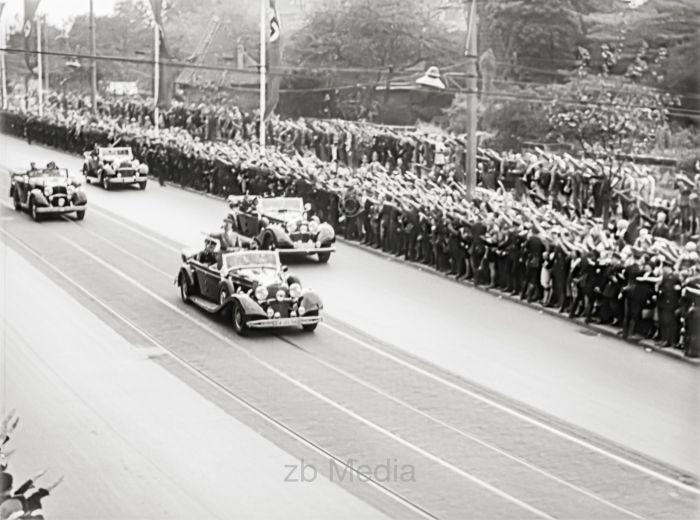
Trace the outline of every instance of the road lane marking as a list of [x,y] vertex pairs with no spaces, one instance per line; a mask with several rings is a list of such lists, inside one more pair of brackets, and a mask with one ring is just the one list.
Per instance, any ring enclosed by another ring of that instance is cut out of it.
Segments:
[[160,303],[224,342],[230,345],[247,357],[297,387],[361,423],[419,454],[500,497],[540,517],[553,520],[552,516],[488,483],[454,465],[411,443],[399,436],[374,423],[313,389],[251,353],[208,325],[194,318],[143,285],[122,271],[111,265],[70,239],[58,236],[58,238],[125,280]]
[[551,433],[641,472],[647,475],[658,479],[689,492],[700,495],[700,490],[627,459],[556,428],[516,410],[447,380],[420,367],[414,365],[390,353],[384,351],[372,345],[325,322],[321,322],[320,325],[356,343],[361,346],[433,380],[471,397]]
[[[433,380],[478,400],[510,415],[525,421],[546,431],[643,473],[679,488],[695,494],[700,495],[700,490],[654,470],[615,454],[603,448],[540,421],[506,405],[497,402],[485,396],[456,384],[370,344],[325,322],[321,322],[321,326],[356,343],[361,346]],[[158,271],[170,280],[171,276],[141,258],[142,263],[148,263],[152,269]],[[152,240],[156,243],[163,242],[140,231],[136,230],[140,235]],[[116,219],[106,216],[115,223],[128,228],[132,228]],[[171,247],[170,250],[180,252],[176,249]]]
[[142,231],[135,227],[125,223],[100,210],[90,206],[89,209],[94,213],[98,214],[104,218],[113,222],[131,231],[148,240],[176,253],[180,253],[180,249],[177,248],[157,238]]
[[306,350],[297,346],[291,341],[281,337],[282,340],[294,346],[320,364],[357,383],[423,417],[451,431],[517,463],[558,483],[607,506],[634,518],[642,520],[646,518],[621,506],[615,504],[587,490],[565,480],[516,456],[511,454],[435,417],[406,402],[399,398],[395,397],[378,387],[310,353]]
[[[316,453],[324,457],[337,462],[355,474],[362,478],[364,482],[416,513],[426,518],[437,519],[437,517],[417,504],[380,483],[372,479],[370,475],[366,475],[339,457],[295,431],[290,427],[235,393],[203,372],[197,369],[185,360],[159,343],[155,338],[108,305],[104,301],[52,264],[39,253],[19,239],[0,228],[0,233],[13,241],[104,309],[134,331],[146,339],[165,354],[169,356],[184,368],[210,385],[229,396],[245,408],[268,422],[284,433],[294,438],[302,444]],[[177,311],[201,327],[208,329],[204,324],[173,307]],[[228,343],[233,343],[212,329],[206,331]],[[152,295],[167,306],[172,307],[169,303],[156,295]],[[246,351],[234,344],[233,346],[245,353]],[[149,290],[144,288],[147,293],[151,294]]]

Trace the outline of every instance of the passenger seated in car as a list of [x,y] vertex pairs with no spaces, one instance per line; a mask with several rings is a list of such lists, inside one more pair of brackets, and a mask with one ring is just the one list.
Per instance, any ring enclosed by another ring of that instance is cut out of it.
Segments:
[[217,244],[215,240],[209,237],[205,238],[205,247],[197,256],[197,261],[206,265],[211,265],[217,263],[217,255],[216,248]]

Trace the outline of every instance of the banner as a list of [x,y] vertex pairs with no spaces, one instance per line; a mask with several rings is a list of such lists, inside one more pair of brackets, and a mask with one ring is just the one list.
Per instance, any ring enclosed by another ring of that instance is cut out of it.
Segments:
[[271,116],[275,109],[279,100],[279,89],[281,78],[279,67],[281,60],[281,27],[276,5],[276,0],[270,0],[270,28],[267,62],[268,76],[267,95],[264,119],[266,120]]
[[24,5],[24,20],[23,29],[26,53],[25,54],[25,62],[30,72],[34,71],[38,64],[38,56],[34,54],[37,50],[37,24],[35,17],[40,0],[25,0]]

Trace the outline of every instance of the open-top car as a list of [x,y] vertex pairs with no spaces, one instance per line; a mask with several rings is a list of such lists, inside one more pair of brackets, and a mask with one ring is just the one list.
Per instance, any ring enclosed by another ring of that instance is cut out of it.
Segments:
[[10,194],[16,211],[27,210],[35,221],[39,221],[44,215],[74,213],[79,221],[84,218],[87,205],[87,197],[82,187],[83,181],[81,177],[72,177],[66,168],[59,168],[49,164],[49,167],[40,169],[33,167],[25,171],[11,173]]
[[97,147],[93,150],[84,153],[83,172],[88,182],[95,181],[102,185],[104,189],[108,190],[115,185],[137,185],[141,190],[146,188],[148,176],[148,166],[134,157],[130,147]]
[[307,218],[309,208],[305,207],[302,199],[294,197],[257,198],[252,200],[246,196],[240,197],[229,196],[228,200],[234,219],[234,229],[242,238],[243,242],[254,241],[258,248],[265,250],[277,250],[283,255],[317,255],[320,263],[326,263],[334,251],[335,233],[331,224],[321,222],[317,217]]
[[313,331],[321,320],[319,313],[322,308],[321,298],[315,293],[302,288],[300,281],[295,277],[287,274],[286,267],[281,265],[278,252],[240,248],[232,252],[216,252],[210,241],[201,252],[183,250],[182,255],[183,262],[175,282],[179,285],[182,301],[192,303],[210,313],[223,313],[229,316],[234,329],[239,335],[246,335],[250,329],[255,329],[300,326],[306,331]]

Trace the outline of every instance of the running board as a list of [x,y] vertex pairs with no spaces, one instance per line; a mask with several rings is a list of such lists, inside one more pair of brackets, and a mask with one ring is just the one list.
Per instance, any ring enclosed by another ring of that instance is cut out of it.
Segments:
[[212,302],[200,296],[190,296],[190,301],[199,307],[206,311],[210,313],[216,313],[223,307],[217,303]]

